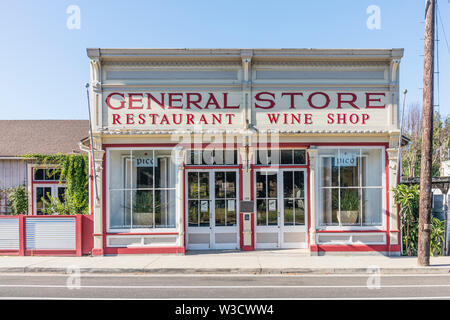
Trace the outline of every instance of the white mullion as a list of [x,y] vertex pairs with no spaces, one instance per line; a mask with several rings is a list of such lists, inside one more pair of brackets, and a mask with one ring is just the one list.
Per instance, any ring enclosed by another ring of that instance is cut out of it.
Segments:
[[[167,158],[161,158],[164,159],[165,166],[164,175],[164,183],[166,187],[168,183],[168,167]],[[164,227],[167,227],[168,215],[168,206],[166,205],[164,206],[165,210],[165,223]],[[169,192],[160,190],[160,191],[165,193],[166,204],[167,202],[168,204],[168,193]],[[160,206],[161,208],[161,205]]]
[[154,228],[156,227],[155,222],[155,182],[156,178],[155,171],[155,150],[152,150],[152,154],[153,164],[152,171],[153,175],[152,180],[152,184],[153,188],[152,193],[152,208],[153,212],[152,217],[153,218],[152,221],[153,223],[152,228]]
[[362,218],[363,206],[362,200],[363,196],[362,181],[362,167],[363,163],[362,154],[362,150],[361,148],[359,149],[360,155],[359,160],[360,164],[358,169],[359,181],[359,191],[361,192],[360,197],[360,225],[362,228],[363,224],[363,216]]
[[[293,200],[292,198],[293,204],[293,226],[295,226],[296,225],[295,220],[296,205],[295,202],[295,173],[298,172],[293,170],[292,173],[292,192]],[[293,162],[295,162],[294,159],[293,157]],[[293,152],[293,156],[294,158],[294,154]]]
[[210,170],[209,175],[209,207],[210,225],[211,231],[214,225],[215,228],[215,196],[214,191],[215,185],[213,185],[212,181],[214,181],[215,177],[215,171]]
[[130,228],[133,229],[133,199],[132,195],[133,189],[133,152],[134,151],[130,150]]
[[[341,188],[340,172],[341,170],[340,161],[336,164],[338,164],[338,216],[342,215],[341,214]],[[338,147],[338,159],[340,159],[340,150]],[[342,227],[342,225],[340,221],[338,221],[339,228],[340,227]]]
[[224,197],[225,213],[225,226],[227,226],[227,216],[228,210],[227,210],[228,205],[227,200],[227,172],[224,172],[225,178],[225,192]]
[[200,227],[200,220],[201,208],[200,191],[200,184],[199,171],[196,172],[197,176],[197,219],[198,227]]
[[268,226],[268,219],[269,203],[270,202],[269,195],[268,177],[268,173],[267,171],[265,176],[266,186],[266,196],[265,194],[266,200],[266,226]]

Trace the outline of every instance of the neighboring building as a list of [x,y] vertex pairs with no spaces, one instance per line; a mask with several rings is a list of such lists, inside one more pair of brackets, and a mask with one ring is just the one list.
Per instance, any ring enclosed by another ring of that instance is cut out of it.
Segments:
[[[433,188],[432,190],[433,196],[433,200],[432,205],[433,215],[443,220],[445,219],[449,220],[449,214],[448,210],[450,195],[450,187],[448,183],[446,184],[442,184],[442,190],[438,188]],[[441,177],[450,177],[450,160],[441,162],[441,167],[440,169]],[[450,234],[450,224],[447,223],[447,234]],[[445,193],[446,189],[447,190],[447,194],[442,194]]]
[[[450,191],[447,184],[447,194],[443,194],[443,190],[436,188],[432,188],[433,197],[433,201],[432,205],[433,209],[433,215],[438,216],[442,221],[445,217],[446,210],[448,207],[448,202]],[[450,160],[442,161],[440,169],[441,177],[450,177]],[[442,187],[446,186],[444,183]],[[445,193],[445,188],[444,191]]]
[[[91,67],[91,112],[96,183],[91,180],[91,209],[94,215],[94,255],[125,253],[179,253],[195,249],[211,249],[306,248],[312,255],[328,252],[367,252],[401,255],[400,220],[391,190],[397,184],[399,127],[399,65],[404,49],[87,49]],[[83,140],[83,148],[89,148],[89,140]]]
[[450,176],[450,160],[446,160],[448,161],[443,161],[441,164],[441,168],[440,173],[441,171],[441,176]]
[[59,178],[55,176],[49,178],[45,171],[48,167],[35,165],[31,159],[24,159],[22,155],[31,154],[81,153],[78,142],[89,135],[89,122],[85,120],[0,120],[0,214],[9,214],[10,210],[6,197],[6,190],[12,187],[23,185],[27,187],[29,199],[29,209],[28,214],[39,214],[43,204],[41,198],[48,193],[54,197],[63,194],[65,189],[64,185],[58,183]]

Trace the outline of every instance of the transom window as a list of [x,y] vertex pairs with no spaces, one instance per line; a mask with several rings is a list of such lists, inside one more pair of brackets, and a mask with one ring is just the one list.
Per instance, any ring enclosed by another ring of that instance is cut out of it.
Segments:
[[383,173],[382,166],[382,148],[360,148],[346,149],[341,148],[337,149],[319,149],[319,225],[324,226],[380,226],[382,223],[382,191],[383,187],[382,180]]
[[302,149],[261,149],[256,151],[256,164],[259,165],[306,165],[306,150]]
[[235,150],[213,149],[209,149],[211,150],[205,149],[207,150],[191,150],[186,153],[186,164],[189,165],[238,165],[238,160],[237,151]]
[[34,168],[34,175],[33,180],[36,181],[56,181],[56,182],[60,180],[60,175],[61,171],[60,169],[48,168]]

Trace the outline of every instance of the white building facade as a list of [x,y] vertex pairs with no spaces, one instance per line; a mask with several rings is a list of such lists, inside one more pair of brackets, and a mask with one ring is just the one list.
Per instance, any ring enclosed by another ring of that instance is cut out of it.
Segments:
[[334,252],[366,252],[400,255],[400,219],[390,191],[397,184],[399,127],[399,65],[404,49],[344,50],[294,49],[87,49],[91,67],[90,91],[94,154],[91,162],[95,165],[96,183],[91,179],[91,210],[94,215],[94,255],[132,253],[182,253],[187,250],[303,248],[313,255]]

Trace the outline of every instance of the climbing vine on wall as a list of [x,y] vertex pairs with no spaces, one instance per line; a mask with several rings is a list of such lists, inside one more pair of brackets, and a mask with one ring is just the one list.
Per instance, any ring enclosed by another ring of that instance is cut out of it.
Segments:
[[54,170],[49,170],[50,174],[56,174],[56,172],[60,172],[60,178],[59,183],[66,183],[65,201],[63,206],[57,203],[59,201],[51,199],[46,201],[47,213],[53,210],[53,213],[62,214],[88,214],[89,210],[89,194],[88,190],[89,176],[89,167],[88,156],[85,154],[57,154],[53,155],[37,154],[26,154],[25,158],[33,159],[37,165],[50,165],[54,166]]

